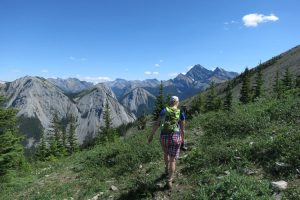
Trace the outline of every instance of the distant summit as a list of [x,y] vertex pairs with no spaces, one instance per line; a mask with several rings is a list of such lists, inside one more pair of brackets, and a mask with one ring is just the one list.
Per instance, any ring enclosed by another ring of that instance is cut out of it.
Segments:
[[61,89],[65,92],[68,93],[74,93],[81,92],[81,91],[89,89],[93,87],[93,83],[88,82],[84,81],[80,81],[79,79],[75,78],[70,78],[66,79],[56,78],[57,79],[52,78],[48,78],[47,80]]
[[186,77],[187,76],[191,77],[194,81],[197,81],[206,82],[212,74],[213,72],[205,68],[199,64],[195,65],[191,69],[186,73]]
[[221,82],[232,79],[233,78],[239,74],[235,72],[230,72],[218,67],[214,70],[209,70],[205,68],[199,64],[197,64],[186,73],[186,76],[188,76],[194,79],[194,81],[201,81],[199,82],[209,83],[211,80],[215,80],[215,82]]

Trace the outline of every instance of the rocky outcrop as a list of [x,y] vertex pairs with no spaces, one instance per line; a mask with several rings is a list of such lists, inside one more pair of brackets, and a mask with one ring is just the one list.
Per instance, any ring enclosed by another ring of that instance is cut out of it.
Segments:
[[16,80],[10,83],[7,89],[6,94],[8,101],[6,106],[16,108],[18,112],[17,116],[21,116],[31,118],[38,118],[40,121],[43,127],[49,127],[52,116],[55,111],[60,118],[65,116],[70,113],[77,115],[78,112],[76,106],[62,91],[52,84],[43,78],[27,76]]
[[25,127],[23,131],[27,136],[27,143],[32,145],[41,136],[37,133],[32,134],[39,128],[46,130],[46,134],[50,133],[51,120],[55,111],[60,119],[65,118],[70,114],[74,115],[76,119],[76,132],[79,142],[82,143],[86,140],[93,138],[103,124],[103,109],[106,99],[111,109],[111,116],[113,120],[113,126],[117,126],[131,122],[135,120],[135,115],[131,113],[118,102],[112,90],[104,85],[99,84],[93,89],[88,92],[82,94],[73,99],[65,95],[63,91],[53,84],[43,78],[26,76],[10,83],[5,90],[5,95],[8,100],[5,106],[15,108],[19,111],[17,115],[21,120],[22,118],[20,127]]
[[103,84],[98,84],[96,88],[92,89],[89,93],[79,98],[75,99],[76,104],[79,112],[78,121],[78,132],[82,133],[86,133],[79,136],[80,141],[84,141],[94,137],[98,132],[100,127],[104,125],[103,115],[104,111],[105,104],[107,103],[110,110],[110,115],[113,121],[113,126],[116,127],[122,124],[126,124],[132,122],[136,119],[135,115],[130,112],[116,100],[114,93],[111,90],[111,89]]
[[93,83],[88,82],[84,81],[80,81],[79,79],[75,78],[70,78],[66,79],[56,78],[57,79],[51,78],[46,79],[53,84],[55,85],[62,90],[67,93],[74,93],[81,92],[81,91],[90,89],[94,86]]
[[125,95],[121,101],[122,105],[123,105],[136,115],[139,116],[144,113],[148,113],[153,110],[155,104],[156,98],[155,96],[150,93],[146,90],[142,88],[136,88],[134,89]]

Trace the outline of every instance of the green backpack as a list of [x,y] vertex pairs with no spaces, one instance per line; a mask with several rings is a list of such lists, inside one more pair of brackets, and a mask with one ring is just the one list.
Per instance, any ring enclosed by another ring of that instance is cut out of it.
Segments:
[[172,132],[179,131],[178,123],[180,116],[180,109],[175,109],[170,107],[166,107],[166,111],[164,115],[161,119],[161,130],[164,132]]

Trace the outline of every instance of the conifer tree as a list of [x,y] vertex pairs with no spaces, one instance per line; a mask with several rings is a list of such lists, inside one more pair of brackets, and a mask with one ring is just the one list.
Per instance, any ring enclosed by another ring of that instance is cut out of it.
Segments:
[[200,113],[204,111],[204,97],[202,93],[199,94],[193,99],[191,108],[194,113],[196,113],[194,112]]
[[[53,117],[51,123],[51,129],[52,135],[50,138],[50,142],[49,140],[50,146],[50,150],[52,155],[56,157],[60,157],[63,156],[64,152],[64,149],[62,139],[62,135],[61,131],[62,127],[58,116],[58,112],[56,111],[53,115]],[[53,141],[54,140],[56,141]]]
[[55,135],[51,135],[49,139],[49,156],[51,157],[50,160],[55,159],[59,157],[61,157],[61,153],[58,147],[58,145],[57,141],[55,137]]
[[300,88],[300,74],[298,74],[296,78],[296,82],[295,86],[296,88]]
[[67,148],[67,138],[66,127],[62,127],[62,144],[64,148]]
[[242,76],[242,87],[240,93],[240,101],[244,104],[246,104],[250,102],[251,98],[251,94],[250,81],[249,72],[248,68],[246,68]]
[[225,90],[226,94],[225,95],[224,106],[224,110],[231,110],[232,106],[232,98],[233,100],[232,93],[232,83],[229,81]]
[[75,117],[71,114],[69,117],[69,124],[68,139],[67,137],[68,141],[69,147],[68,147],[70,155],[71,154],[79,150],[79,147],[77,139],[75,129],[76,131],[76,124],[75,126],[76,120],[75,122]]
[[212,111],[217,110],[219,106],[217,104],[217,97],[215,89],[215,83],[212,81],[210,84],[209,92],[208,93],[206,97],[205,106],[205,111]]
[[283,85],[285,90],[289,90],[292,89],[293,86],[292,75],[289,70],[289,68],[286,68],[285,74],[284,74],[282,82],[283,82]]
[[100,127],[100,131],[98,133],[97,139],[96,139],[98,143],[103,144],[103,143],[112,142],[114,141],[117,135],[117,134],[116,130],[112,127],[112,119],[110,114],[110,110],[108,102],[108,100],[106,100],[105,106],[103,112],[104,127]]
[[[24,155],[23,156],[24,150],[21,144],[21,140],[22,138],[18,135],[17,131],[16,116],[16,110],[12,109],[7,109],[2,106],[4,102],[4,98],[0,96],[0,179],[5,176],[9,177],[10,172],[21,168],[25,162]],[[5,180],[0,180],[0,182],[3,181]]]
[[43,161],[47,160],[47,158],[49,154],[49,153],[46,142],[44,131],[42,132],[42,136],[40,140],[40,141],[36,150],[36,154],[37,160]]
[[276,73],[273,87],[273,90],[275,94],[277,99],[280,99],[282,96],[283,91],[282,86],[282,82],[279,77],[279,72],[277,69]]
[[162,81],[161,81],[159,93],[157,97],[156,96],[156,101],[154,110],[153,115],[153,120],[157,120],[159,117],[159,115],[161,111],[165,106],[164,98],[163,93],[163,85]]
[[262,95],[263,87],[262,89],[263,83],[262,72],[260,68],[258,68],[257,77],[256,75],[256,80],[254,88],[254,93],[253,100],[254,100]]
[[138,125],[138,129],[140,130],[144,130],[146,126],[147,120],[145,112],[143,111],[142,115],[137,119]]

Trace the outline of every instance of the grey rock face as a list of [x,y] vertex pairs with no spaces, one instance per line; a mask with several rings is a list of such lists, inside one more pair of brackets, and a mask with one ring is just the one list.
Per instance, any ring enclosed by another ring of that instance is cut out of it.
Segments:
[[208,80],[211,76],[213,72],[212,71],[205,68],[199,64],[195,65],[194,66],[194,67],[187,72],[186,75],[187,76],[191,77],[193,80],[198,81],[206,82],[206,80]]
[[60,118],[70,113],[77,115],[77,108],[68,97],[64,95],[62,91],[57,88],[52,84],[45,79],[36,77],[28,77],[21,78],[14,81],[10,84],[6,92],[6,96],[7,96],[9,100],[6,107],[11,107],[15,108],[19,110],[17,116],[21,116],[35,118],[35,117],[39,119],[43,127],[48,128],[54,112],[57,111]]
[[136,119],[135,115],[131,113],[116,100],[115,96],[111,90],[111,89],[103,85],[97,85],[97,87],[93,89],[87,94],[80,98],[76,99],[77,107],[80,115],[78,118],[78,132],[86,134],[79,135],[79,141],[89,140],[89,138],[93,138],[97,133],[100,127],[104,125],[103,115],[106,102],[107,100],[110,111],[110,115],[113,121],[113,126],[116,127],[122,124],[126,124],[132,122]]
[[119,100],[123,99],[125,95],[131,91],[136,88],[144,88],[148,90],[150,92],[154,89],[158,88],[160,83],[157,79],[147,79],[143,81],[137,80],[129,81],[122,79],[117,79],[114,81],[103,83],[105,84],[111,88],[116,95]]
[[75,78],[62,79],[60,78],[55,79],[53,78],[48,78],[47,80],[58,87],[62,90],[67,93],[75,93],[80,92],[84,90],[90,89],[94,86],[93,83],[88,82],[84,81],[81,81]]
[[[115,98],[115,96],[111,89],[105,86],[100,84],[89,92],[75,99],[71,99],[64,94],[63,91],[45,79],[37,77],[31,77],[27,76],[16,80],[10,83],[4,95],[8,98],[7,107],[12,107],[18,110],[17,117],[31,118],[38,119],[42,127],[46,129],[46,134],[49,133],[51,122],[54,112],[57,112],[59,119],[64,118],[70,114],[74,115],[76,119],[76,132],[79,143],[83,143],[84,140],[88,138],[91,139],[103,124],[103,108],[107,98],[109,106],[111,109],[111,114],[113,121],[113,126],[117,126],[123,123],[128,123],[135,120],[135,116],[125,109]],[[31,142],[32,144],[32,138],[29,138]]]
[[142,88],[135,88],[130,92],[124,96],[124,97],[121,101],[122,105],[123,105],[136,115],[139,116],[144,112],[147,113],[152,110],[155,104],[156,98],[155,96],[150,93],[146,90]]
[[[190,96],[192,96],[208,87],[210,82],[213,81],[217,83],[223,82],[229,80],[238,75],[238,73],[232,72],[227,72],[225,69],[217,68],[213,71],[209,70],[198,64],[197,64],[185,74],[180,74],[176,77],[167,81],[163,81],[164,89],[166,95],[176,95],[180,97],[180,99],[184,99]],[[159,87],[160,83],[157,79],[150,79],[142,81],[129,81],[122,79],[117,79],[114,81],[105,83],[110,87],[111,87],[114,92],[119,100],[122,100],[126,94],[136,88],[142,88],[146,90],[153,95],[157,95],[159,91]]]

